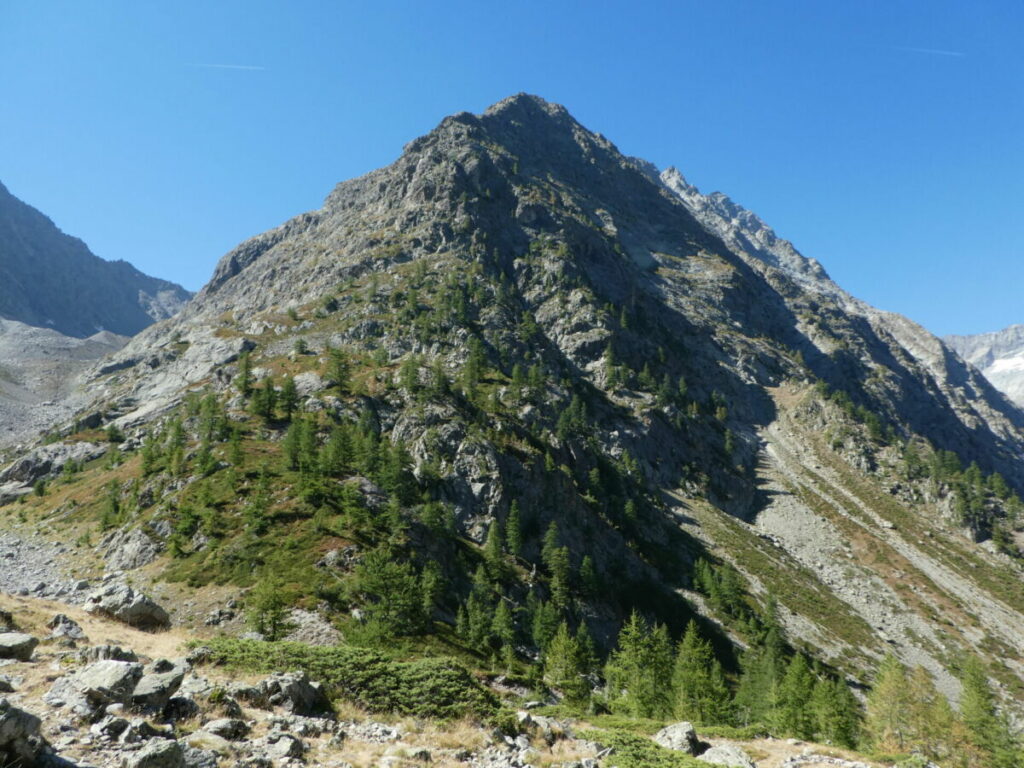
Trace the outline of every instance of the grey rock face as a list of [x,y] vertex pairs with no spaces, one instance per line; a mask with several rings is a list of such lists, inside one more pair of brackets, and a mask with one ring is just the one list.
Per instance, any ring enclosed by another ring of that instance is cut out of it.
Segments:
[[41,723],[40,719],[14,706],[6,698],[0,698],[0,765],[24,766],[28,768],[37,764],[37,760],[42,756],[46,747],[46,743],[40,732]]
[[16,483],[25,486],[31,486],[36,480],[52,478],[57,475],[68,462],[85,463],[105,454],[107,446],[102,444],[83,442],[73,443],[57,443],[39,446],[23,456],[0,472],[0,484]]
[[85,611],[92,613],[98,613],[110,616],[137,628],[153,630],[170,626],[169,614],[164,609],[149,597],[124,584],[114,583],[94,592],[86,600]]
[[654,735],[653,740],[661,746],[672,750],[684,752],[691,755],[695,755],[699,752],[700,744],[694,726],[690,723],[685,721],[669,725],[661,729]]
[[0,658],[24,661],[30,660],[33,652],[38,643],[38,639],[28,634],[14,632],[16,633],[0,633]]
[[943,340],[968,362],[978,368],[993,385],[1019,406],[1024,407],[1024,325],[1014,325],[1000,331],[971,335],[947,335]]

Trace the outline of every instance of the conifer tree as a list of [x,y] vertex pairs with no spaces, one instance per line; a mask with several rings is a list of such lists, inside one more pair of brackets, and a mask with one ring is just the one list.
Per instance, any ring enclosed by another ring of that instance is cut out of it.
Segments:
[[581,621],[577,629],[576,635],[576,639],[579,646],[579,654],[581,669],[583,673],[588,675],[597,671],[598,665],[598,656],[595,644],[585,621]]
[[721,667],[715,658],[710,644],[700,634],[695,622],[691,619],[678,646],[673,671],[674,712],[677,717],[703,724],[722,724],[729,720],[729,694]]
[[742,659],[742,673],[733,704],[738,721],[742,725],[760,724],[768,725],[773,723],[779,706],[779,687],[784,667],[781,652],[770,645],[749,649]]
[[856,746],[859,731],[860,715],[858,702],[844,681],[823,676],[816,681],[810,704],[815,722],[819,738],[827,743],[840,745],[850,748]]
[[541,555],[542,562],[550,571],[552,561],[555,553],[558,549],[560,544],[559,530],[557,522],[552,520],[548,528],[545,533],[542,544]]
[[506,544],[509,553],[517,558],[522,552],[522,526],[520,508],[517,500],[513,500],[511,504],[506,524]]
[[340,394],[344,394],[348,392],[350,387],[351,367],[348,357],[342,350],[332,349],[328,349],[328,368],[327,375],[337,389]]
[[544,655],[544,681],[549,685],[561,691],[568,702],[577,703],[583,701],[589,693],[589,688],[582,676],[582,667],[580,657],[580,649],[578,641],[570,632],[565,621],[561,622]]
[[977,657],[969,656],[963,666],[961,676],[962,690],[960,704],[960,714],[970,742],[988,754],[990,768],[1015,768],[1020,765],[1021,752],[1007,720],[997,711],[995,696],[988,679],[985,667]]
[[252,379],[250,355],[248,351],[243,351],[239,358],[238,369],[238,374],[235,380],[236,387],[243,397],[248,397],[252,390]]
[[585,598],[590,599],[597,597],[600,591],[600,587],[599,578],[593,560],[590,555],[585,555],[581,562],[579,570],[579,576],[580,592]]
[[281,409],[286,420],[291,420],[293,414],[298,407],[299,399],[295,382],[293,377],[287,376],[282,384],[282,388],[279,399]]
[[929,672],[919,664],[908,675],[906,724],[907,742],[915,749],[920,751],[930,758],[938,759],[944,756],[954,718],[954,714],[946,698],[939,693]]
[[864,728],[868,738],[875,747],[884,751],[902,751],[906,743],[908,699],[906,671],[895,656],[890,653],[881,662],[868,698]]
[[503,534],[501,524],[496,517],[490,526],[483,553],[484,559],[489,575],[493,581],[501,581],[507,574],[507,567],[503,550]]
[[815,682],[804,655],[796,652],[791,658],[779,687],[779,704],[777,726],[781,732],[790,734],[801,739],[811,739],[814,735],[816,725],[811,704]]
[[559,611],[565,611],[569,607],[571,586],[570,580],[571,576],[571,567],[569,551],[567,547],[558,547],[552,555],[549,564],[552,576],[550,581],[551,601]]
[[611,655],[605,669],[605,675],[613,710],[636,717],[664,718],[672,714],[672,687],[664,682],[672,667],[672,649],[666,628],[659,624],[652,631],[645,620],[635,611],[619,633],[618,648]]
[[430,624],[439,598],[443,591],[444,576],[439,565],[434,561],[430,561],[424,566],[420,575],[420,585],[423,616],[426,624]]
[[263,382],[262,386],[255,389],[251,402],[251,409],[254,415],[262,417],[264,420],[269,421],[273,419],[275,414],[277,399],[277,394],[272,379],[268,376]]
[[475,573],[470,594],[466,604],[466,613],[469,643],[474,647],[482,647],[490,636],[494,610],[492,592],[485,568],[481,565]]
[[531,629],[534,645],[542,651],[546,648],[557,630],[559,619],[559,612],[552,602],[533,602]]
[[285,587],[279,578],[264,573],[247,598],[247,610],[249,623],[255,631],[260,633],[268,640],[277,640],[284,636],[291,628],[287,620],[290,598]]
[[515,625],[512,611],[507,600],[500,598],[494,613],[491,626],[491,634],[498,645],[505,663],[507,667],[514,658],[515,654],[514,648],[515,644]]

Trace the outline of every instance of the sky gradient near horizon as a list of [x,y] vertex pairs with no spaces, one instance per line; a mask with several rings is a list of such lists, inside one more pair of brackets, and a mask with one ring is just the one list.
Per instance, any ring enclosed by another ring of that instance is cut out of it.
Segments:
[[244,239],[318,206],[336,183],[394,161],[404,145],[456,111],[479,111],[513,92],[528,91],[563,104],[587,127],[662,168],[673,165],[704,192],[720,190],[757,214],[850,292],[883,309],[901,312],[939,334],[983,332],[1024,321],[1024,46],[1024,4],[1011,0],[822,3],[814,0],[615,2],[305,2],[136,3],[124,0],[0,2],[0,182],[104,258],[129,260],[145,272],[199,289],[224,253]]

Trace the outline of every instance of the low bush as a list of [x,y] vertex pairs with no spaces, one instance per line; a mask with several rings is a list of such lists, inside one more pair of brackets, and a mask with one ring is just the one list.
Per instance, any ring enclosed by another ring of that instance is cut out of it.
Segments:
[[345,699],[374,712],[391,712],[411,716],[450,719],[469,715],[492,717],[498,709],[496,698],[479,684],[467,669],[454,660],[439,658],[408,661],[394,661],[372,650],[347,646],[319,647],[293,642],[268,642],[230,638],[219,638],[203,644],[209,649],[208,663],[246,671],[267,672],[295,669],[305,671],[312,679],[324,683],[328,697]]
[[618,730],[593,730],[581,732],[578,736],[595,742],[605,748],[612,748],[616,765],[620,768],[707,768],[707,763],[703,763],[688,755],[661,747],[648,737],[630,732]]

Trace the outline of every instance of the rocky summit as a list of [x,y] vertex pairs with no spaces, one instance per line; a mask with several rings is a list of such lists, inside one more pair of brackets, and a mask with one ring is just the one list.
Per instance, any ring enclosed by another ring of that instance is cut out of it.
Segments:
[[[627,156],[555,104],[520,93],[479,114],[457,113],[409,145],[392,165],[338,185],[319,208],[241,244],[222,259],[204,289],[176,315],[147,328],[88,372],[89,403],[0,473],[1,556],[32,565],[2,582],[28,598],[55,597],[155,633],[189,632],[197,646],[144,664],[101,651],[67,662],[77,670],[52,696],[68,710],[67,746],[131,742],[129,765],[200,764],[199,749],[244,765],[292,764],[328,748],[337,765],[405,765],[428,759],[473,765],[856,765],[867,761],[838,747],[941,764],[1013,765],[1020,753],[1010,724],[1024,702],[1024,564],[1020,492],[1024,491],[1024,415],[949,346],[905,318],[873,309],[850,295],[759,218],[721,194],[704,195],[679,174]],[[486,726],[450,752],[367,754],[338,720],[354,711],[364,718],[419,718]],[[820,749],[779,750],[778,737],[831,745]],[[213,681],[226,674],[249,675],[237,688]]]

